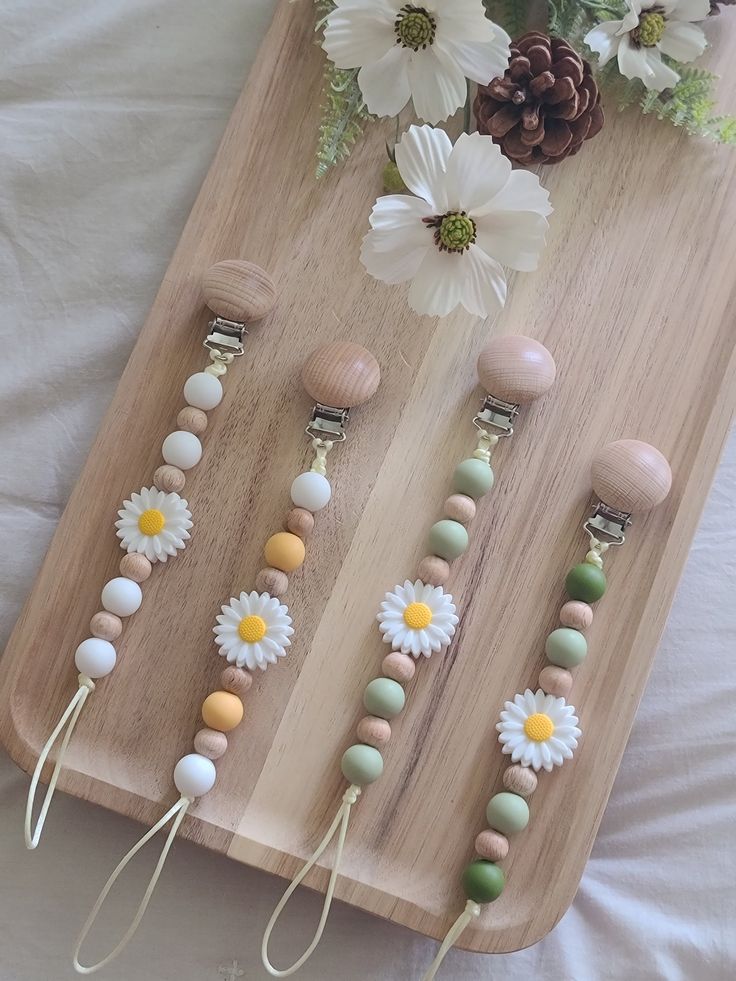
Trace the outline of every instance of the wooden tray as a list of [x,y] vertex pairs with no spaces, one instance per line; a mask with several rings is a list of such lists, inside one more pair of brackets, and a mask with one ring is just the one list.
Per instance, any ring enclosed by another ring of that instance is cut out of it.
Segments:
[[[270,269],[281,289],[277,312],[248,338],[247,355],[228,378],[226,402],[212,415],[203,461],[186,485],[196,523],[191,546],[148,581],[143,608],[126,626],[118,666],[90,701],[71,745],[63,790],[150,823],[175,799],[171,768],[191,744],[201,700],[222,669],[210,631],[220,602],[253,583],[265,537],[281,523],[292,477],[308,457],[302,430],[311,405],[296,381],[303,358],[319,343],[342,336],[369,344],[383,366],[384,382],[376,400],[352,416],[348,440],[330,459],[335,492],[288,599],[299,632],[287,661],[260,677],[247,701],[247,719],[219,766],[219,783],[183,824],[183,834],[238,860],[284,875],[292,874],[320,836],[341,792],[339,761],[360,714],[360,693],[385,652],[373,618],[384,591],[411,573],[445,494],[453,465],[475,445],[470,419],[479,400],[473,364],[492,327],[462,314],[440,322],[411,315],[400,290],[371,282],[359,266],[358,248],[380,180],[385,130],[374,126],[344,167],[317,186],[312,174],[323,58],[313,43],[311,4],[282,2],[5,655],[2,676],[2,738],[21,767],[31,769],[51,725],[75,688],[73,653],[98,605],[99,589],[120,561],[112,524],[122,498],[150,480],[181,401],[182,380],[204,360],[201,342],[207,317],[198,292],[201,274],[214,260],[248,257]],[[387,754],[385,776],[364,795],[356,810],[337,895],[348,902],[438,938],[462,904],[458,881],[504,763],[493,730],[502,702],[536,679],[545,635],[555,622],[565,571],[586,549],[580,527],[589,501],[588,465],[595,450],[608,440],[633,435],[653,442],[670,458],[676,479],[669,502],[631,530],[629,543],[607,562],[610,586],[589,635],[591,653],[577,675],[574,694],[585,735],[575,761],[540,783],[529,828],[512,847],[506,893],[461,938],[462,947],[503,952],[536,942],[554,925],[572,900],[600,820],[734,407],[733,256],[736,252],[736,153],[682,137],[663,124],[609,112],[609,126],[577,158],[541,174],[556,207],[542,270],[515,278],[508,307],[493,331],[531,333],[553,350],[560,371],[554,394],[524,414],[513,440],[496,456],[497,485],[472,527],[472,543],[451,585],[463,619],[451,655],[421,665]],[[324,889],[327,873],[319,869],[309,881]],[[729,39],[721,36],[718,50],[725,66]]]

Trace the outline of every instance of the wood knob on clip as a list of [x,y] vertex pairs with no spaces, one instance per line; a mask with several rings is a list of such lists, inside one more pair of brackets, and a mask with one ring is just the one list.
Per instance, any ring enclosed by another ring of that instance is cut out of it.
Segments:
[[556,366],[552,355],[541,343],[521,335],[508,335],[493,339],[480,353],[477,364],[477,372],[481,384],[488,394],[503,401],[517,405],[531,402],[547,392],[555,380]]
[[626,513],[648,511],[663,501],[670,491],[672,480],[671,470],[667,460],[656,448],[642,441],[626,439],[607,444],[595,456],[591,469],[593,490],[601,501],[608,506]]
[[365,348],[353,342],[338,341],[325,344],[312,353],[303,367],[301,375],[303,386],[314,401],[335,408],[350,408],[365,403],[374,395],[380,382],[380,368],[374,356]]
[[273,281],[267,272],[256,264],[243,260],[225,260],[212,265],[203,275],[202,290],[206,304],[216,316],[239,323],[244,323],[259,320],[271,311],[275,303],[276,293]]

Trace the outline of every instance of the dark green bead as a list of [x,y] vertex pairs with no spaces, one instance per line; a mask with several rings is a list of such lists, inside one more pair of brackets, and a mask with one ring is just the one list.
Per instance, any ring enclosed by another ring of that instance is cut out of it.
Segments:
[[565,587],[568,594],[572,599],[590,603],[598,601],[604,594],[606,587],[606,578],[604,572],[593,564],[584,562],[577,565],[570,570],[565,581]]
[[493,862],[478,859],[472,862],[467,866],[463,874],[462,881],[463,888],[467,898],[481,904],[493,902],[501,895],[505,884],[504,874],[500,867]]

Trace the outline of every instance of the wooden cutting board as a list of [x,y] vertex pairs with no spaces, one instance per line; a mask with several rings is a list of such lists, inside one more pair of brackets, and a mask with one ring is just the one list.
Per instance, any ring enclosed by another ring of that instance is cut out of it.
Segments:
[[[607,127],[578,157],[541,173],[555,206],[548,248],[539,272],[514,278],[506,312],[490,324],[460,313],[441,321],[411,315],[401,290],[369,281],[358,261],[359,242],[380,183],[386,129],[373,126],[345,165],[317,185],[312,168],[324,56],[313,44],[312,6],[282,1],[5,655],[2,674],[2,738],[19,765],[31,770],[47,734],[75,687],[74,651],[121,556],[112,526],[121,500],[152,479],[162,439],[173,428],[184,378],[203,363],[202,339],[207,317],[199,292],[200,275],[215,260],[246,257],[270,269],[279,287],[278,309],[247,340],[247,354],[228,376],[226,401],[211,417],[202,462],[185,488],[196,523],[190,547],[150,577],[141,611],[126,624],[117,668],[90,699],[70,749],[62,790],[150,823],[175,799],[172,766],[190,747],[202,699],[222,670],[210,632],[220,603],[253,583],[265,537],[280,526],[291,480],[309,456],[303,430],[311,406],[298,381],[300,365],[317,344],[340,337],[369,345],[384,369],[378,397],[351,417],[348,441],[330,457],[334,494],[288,596],[297,631],[288,659],[257,679],[213,792],[196,804],[182,834],[234,858],[283,875],[292,874],[320,836],[343,786],[338,765],[361,713],[360,693],[386,653],[373,620],[384,591],[411,574],[445,495],[453,466],[475,445],[470,421],[480,398],[473,363],[491,333],[527,333],[547,344],[559,364],[556,389],[527,413],[495,459],[497,484],[472,527],[471,545],[451,583],[463,625],[449,656],[421,665],[386,755],[385,773],[357,805],[337,894],[343,900],[438,938],[462,905],[458,879],[504,765],[493,730],[503,701],[535,680],[562,595],[563,574],[586,549],[580,526],[589,505],[589,463],[606,441],[633,436],[653,442],[669,457],[676,478],[669,502],[632,528],[626,546],[608,559],[609,589],[589,633],[590,655],[577,673],[574,697],[585,735],[574,762],[539,782],[528,830],[513,843],[505,894],[461,938],[462,947],[503,952],[536,942],[556,923],[573,898],[609,793],[734,408],[733,256],[736,252],[736,153],[679,135],[666,125],[609,110]],[[731,30],[721,18],[721,36],[707,60],[727,65]],[[734,105],[736,75],[720,91]],[[318,869],[309,882],[324,889],[327,873]]]

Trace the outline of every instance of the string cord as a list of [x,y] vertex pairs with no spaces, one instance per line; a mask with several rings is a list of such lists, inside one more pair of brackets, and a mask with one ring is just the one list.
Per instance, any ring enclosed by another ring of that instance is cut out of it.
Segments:
[[446,955],[474,917],[479,917],[481,910],[480,905],[472,900],[468,900],[464,910],[457,918],[448,931],[435,958],[421,981],[433,981]]
[[[262,962],[267,972],[274,977],[281,978],[294,974],[309,958],[320,942],[331,907],[340,864],[346,838],[351,810],[361,792],[361,788],[356,785],[351,785],[346,792],[329,828],[313,854],[287,888],[269,920],[262,940],[261,951]],[[268,948],[271,935],[281,914],[293,894],[309,872],[315,865],[337,832],[335,857],[328,884],[318,925],[312,941],[298,960],[288,968],[280,970],[273,966],[269,959]]]

